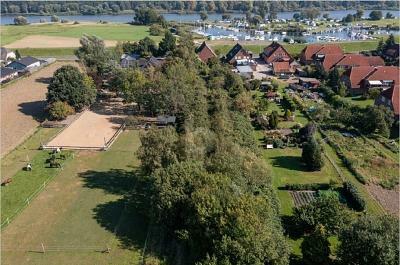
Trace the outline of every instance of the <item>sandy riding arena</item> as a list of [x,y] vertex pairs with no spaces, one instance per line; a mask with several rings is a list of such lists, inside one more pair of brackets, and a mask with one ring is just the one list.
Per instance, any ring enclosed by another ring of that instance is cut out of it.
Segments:
[[0,91],[1,119],[1,157],[16,147],[35,131],[36,127],[39,125],[39,121],[44,118],[44,110],[48,83],[54,72],[63,65],[69,64],[77,66],[79,65],[74,62],[56,62],[34,73],[30,76],[16,81],[4,87]]
[[[14,49],[19,48],[53,48],[76,47],[80,47],[79,38],[65,37],[56,36],[34,35],[30,35],[32,36],[27,36],[23,38],[5,46],[5,47]],[[106,40],[105,43],[106,46],[115,46],[117,42],[110,40]]]
[[46,144],[45,148],[55,148],[60,147],[68,149],[82,149],[101,150],[105,147],[108,148],[119,134],[121,126],[120,122],[122,117],[115,115],[101,114],[88,110],[86,110],[70,125],[64,129],[64,130],[48,143]]

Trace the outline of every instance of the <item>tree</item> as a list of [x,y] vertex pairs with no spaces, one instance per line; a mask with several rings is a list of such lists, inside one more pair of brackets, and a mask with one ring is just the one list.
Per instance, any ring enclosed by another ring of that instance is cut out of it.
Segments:
[[154,36],[158,36],[162,35],[162,34],[164,31],[162,27],[158,24],[152,24],[150,27],[149,31],[150,35]]
[[20,50],[17,50],[15,52],[16,58],[18,61],[21,57],[21,55],[19,51]]
[[388,12],[387,11],[385,18],[386,19],[393,19],[394,17],[392,13]]
[[399,242],[399,230],[398,219],[387,215],[381,216],[364,215],[360,217],[353,223],[341,231],[339,235],[339,241],[341,242],[338,249],[337,256],[341,263],[342,264],[348,264],[367,265],[371,264],[390,265],[399,264],[399,254],[398,250]]
[[382,55],[384,52],[386,47],[385,43],[382,38],[381,38],[378,44],[376,51],[377,51],[379,55]]
[[71,115],[75,113],[74,109],[69,105],[65,102],[57,101],[53,103],[52,103],[49,108],[49,114],[51,119],[54,120],[62,120]]
[[338,88],[338,93],[341,97],[345,97],[347,93],[347,89],[346,85],[342,82],[340,80]]
[[360,9],[359,8],[354,16],[357,20],[361,20],[364,14],[364,10]]
[[302,155],[302,159],[306,166],[309,170],[314,171],[321,170],[324,164],[324,160],[323,160],[321,147],[317,141],[312,137],[307,140],[307,142],[303,144]]
[[28,23],[27,19],[25,17],[21,16],[18,16],[14,18],[14,24],[17,25],[27,25]]
[[314,231],[310,235],[306,236],[301,244],[301,248],[303,259],[304,265],[314,265],[316,264],[321,265],[325,265],[330,263],[330,257],[329,259],[330,251],[330,244],[325,233],[325,229],[322,225],[318,225]]
[[54,15],[52,15],[50,21],[53,22],[60,22],[60,18],[58,16]]
[[135,22],[141,25],[147,25],[155,23],[161,23],[161,24],[165,23],[165,22],[164,18],[157,13],[154,9],[146,8],[140,8],[142,9],[138,9],[135,13],[135,17],[134,18]]
[[338,88],[340,80],[340,73],[338,69],[336,68],[334,68],[329,74],[328,81],[328,85],[334,90]]
[[350,14],[347,14],[343,19],[344,22],[349,23],[353,22],[354,20],[354,15]]
[[291,113],[290,109],[286,109],[284,115],[285,120],[289,121],[292,117],[292,111]]
[[168,31],[166,31],[164,37],[159,44],[158,53],[158,54],[162,56],[167,54],[169,52],[173,52],[176,48],[176,40],[172,33]]
[[269,119],[269,124],[271,129],[277,129],[278,127],[279,120],[279,116],[277,111],[273,111],[270,116]]
[[201,13],[200,11],[200,19],[203,21],[207,20],[208,16],[206,12],[202,11]]
[[370,88],[368,91],[368,97],[375,100],[376,99],[378,98],[381,92],[379,88]]
[[138,70],[124,69],[119,69],[114,73],[113,78],[110,83],[111,87],[115,88],[119,92],[121,92],[126,102],[137,102],[138,96],[143,88],[146,84],[146,78],[142,71]]
[[395,39],[393,34],[390,34],[388,38],[385,42],[385,49],[386,49],[395,45],[396,45]]
[[293,215],[294,220],[297,226],[302,231],[306,233],[313,231],[320,225],[323,226],[327,235],[337,235],[342,228],[350,221],[348,213],[344,205],[340,203],[338,194],[333,191],[329,192],[321,193],[314,200],[308,204],[300,207],[294,208]]
[[82,110],[86,106],[88,106],[94,102],[96,96],[96,92],[93,80],[88,76],[82,74],[76,66],[66,65],[56,70],[50,83],[48,87],[47,100],[48,104],[52,104],[58,101],[66,102],[71,106],[77,111]]
[[103,74],[106,69],[109,62],[110,57],[110,53],[106,50],[104,41],[95,36],[83,36],[80,40],[81,45],[75,53],[79,59],[83,62],[88,69],[94,73]]
[[315,132],[316,132],[317,128],[315,124],[311,122],[308,122],[304,127],[299,130],[299,136],[302,141],[304,141],[314,136]]
[[382,13],[382,11],[371,11],[371,13],[369,15],[370,19],[375,21],[377,20],[381,20],[383,16]]

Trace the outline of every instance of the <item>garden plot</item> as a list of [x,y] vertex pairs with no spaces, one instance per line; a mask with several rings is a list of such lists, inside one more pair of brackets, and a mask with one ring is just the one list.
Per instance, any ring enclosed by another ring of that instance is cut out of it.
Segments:
[[315,191],[289,191],[290,194],[294,202],[295,207],[300,207],[304,205],[306,205],[313,201],[315,199],[317,192]]
[[374,145],[362,137],[345,136],[336,131],[326,131],[327,134],[331,140],[340,146],[340,148],[344,155],[352,163],[354,168],[363,176],[366,178],[367,182],[381,185],[385,187],[392,188],[398,183],[399,164],[394,160],[392,156],[387,155],[378,144]]
[[46,149],[55,149],[55,148],[72,149],[104,150],[110,147],[111,144],[122,130],[122,123],[121,125],[122,115],[117,115],[105,114],[92,111],[86,110],[77,119],[54,138],[47,143],[44,147]]

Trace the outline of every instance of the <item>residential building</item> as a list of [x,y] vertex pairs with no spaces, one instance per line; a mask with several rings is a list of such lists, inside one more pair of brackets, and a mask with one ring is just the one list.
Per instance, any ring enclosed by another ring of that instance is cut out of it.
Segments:
[[17,77],[18,75],[18,71],[14,69],[11,68],[1,67],[0,72],[0,83],[3,83]]
[[316,78],[300,77],[299,80],[299,85],[303,86],[304,88],[308,88],[312,89],[317,88],[320,86],[320,81],[317,79]]
[[205,41],[197,48],[196,52],[199,58],[202,62],[207,63],[209,59],[213,58],[217,58],[218,57],[214,52],[211,47],[209,47]]
[[8,68],[12,68],[18,71],[27,71],[33,68],[38,67],[41,65],[41,61],[38,59],[33,57],[27,56],[29,57],[24,57],[18,60],[12,62],[5,66]]
[[287,61],[291,62],[294,60],[292,56],[288,53],[284,47],[277,42],[272,42],[269,46],[265,47],[263,53],[260,54],[260,57],[262,57],[266,63],[270,64],[274,62]]
[[136,54],[128,54],[126,53],[122,55],[120,59],[120,64],[122,68],[126,68],[133,67],[137,66],[140,55]]
[[343,51],[339,45],[335,44],[310,44],[305,47],[302,51],[300,55],[300,62],[303,64],[310,64],[315,62],[315,60],[322,60],[326,55],[331,54],[343,54]]
[[358,67],[352,67],[349,69],[342,75],[341,80],[346,86],[350,94],[355,95],[360,95],[365,93],[366,91],[362,90],[361,87],[361,83],[364,78],[374,71],[375,71],[375,67],[369,66],[360,66]]
[[272,70],[274,75],[281,76],[290,75],[294,73],[295,72],[295,68],[293,67],[289,61],[275,61],[277,62],[272,62]]
[[327,54],[323,59],[316,62],[317,67],[322,67],[327,73],[335,68],[339,68],[345,70],[349,69],[356,66],[384,66],[385,64],[382,58],[378,56],[367,56],[360,54]]
[[249,65],[237,65],[236,68],[239,74],[240,75],[246,78],[250,79],[254,78],[253,70],[251,66]]
[[375,105],[382,105],[386,106],[391,109],[394,113],[396,119],[399,120],[400,113],[399,110],[400,109],[399,98],[400,94],[399,93],[399,84],[393,84],[389,89],[382,91],[378,98],[375,101]]
[[225,61],[230,64],[232,65],[236,65],[236,61],[245,59],[250,60],[252,59],[252,53],[246,50],[238,43],[228,52],[228,53],[225,58]]

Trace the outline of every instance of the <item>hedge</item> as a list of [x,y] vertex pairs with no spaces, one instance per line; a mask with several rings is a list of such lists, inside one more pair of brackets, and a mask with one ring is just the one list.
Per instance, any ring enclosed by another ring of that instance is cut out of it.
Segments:
[[365,210],[366,203],[365,202],[358,190],[352,183],[348,182],[344,182],[343,186],[345,194],[349,197],[355,209],[361,211]]
[[303,190],[327,190],[331,188],[331,184],[325,183],[309,183],[305,184],[287,184],[284,186],[279,188],[279,189],[286,190],[300,191]]

